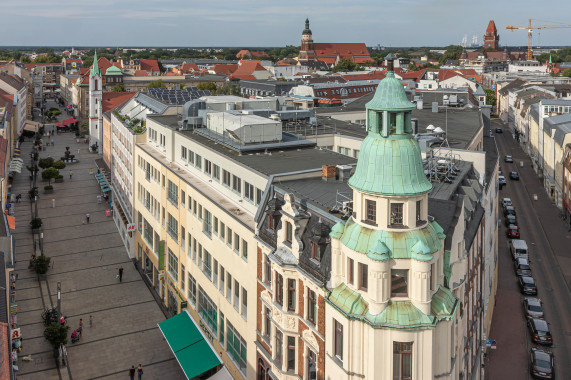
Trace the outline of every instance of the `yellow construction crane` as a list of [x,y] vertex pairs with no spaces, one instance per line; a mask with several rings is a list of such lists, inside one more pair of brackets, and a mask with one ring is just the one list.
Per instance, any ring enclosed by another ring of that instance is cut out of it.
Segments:
[[545,25],[537,26],[532,26],[532,19],[529,19],[529,23],[528,26],[508,26],[505,28],[509,30],[524,29],[528,29],[528,45],[527,60],[533,60],[532,43],[532,30],[535,29],[539,30],[543,29],[564,28],[571,28],[570,24]]

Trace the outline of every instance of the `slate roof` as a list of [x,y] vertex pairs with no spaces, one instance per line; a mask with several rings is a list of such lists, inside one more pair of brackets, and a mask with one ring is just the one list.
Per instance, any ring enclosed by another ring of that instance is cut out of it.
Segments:
[[526,82],[520,79],[516,79],[505,86],[503,86],[501,90],[500,89],[499,94],[506,96],[510,90],[522,87]]
[[0,80],[4,82],[17,91],[19,91],[26,86],[22,79],[14,75],[10,75],[3,72],[1,73],[0,74]]

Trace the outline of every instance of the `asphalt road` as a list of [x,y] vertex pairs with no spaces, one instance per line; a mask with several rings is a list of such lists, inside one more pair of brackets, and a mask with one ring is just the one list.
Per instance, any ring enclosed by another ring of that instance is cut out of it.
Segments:
[[[538,297],[542,299],[546,320],[550,325],[554,343],[551,349],[555,356],[557,379],[571,379],[571,234],[560,216],[560,212],[553,204],[543,187],[542,182],[532,168],[530,158],[525,154],[506,127],[503,134],[495,134],[500,156],[500,165],[508,183],[499,193],[499,198],[510,197],[515,208],[522,239],[526,240],[530,253],[532,272],[538,286]],[[520,293],[513,267],[513,262],[509,253],[504,220],[502,216],[499,240],[499,268],[496,304],[493,316],[490,337],[497,341],[497,349],[488,351],[486,362],[486,379],[530,379],[528,365],[530,348],[534,346],[530,338],[523,313],[522,304],[523,297]],[[508,176],[510,171],[517,171],[521,177],[519,181],[510,180]],[[512,155],[515,163],[504,163],[503,158],[505,154]],[[492,129],[503,126],[495,119],[492,123]],[[536,194],[538,199],[534,200]]]

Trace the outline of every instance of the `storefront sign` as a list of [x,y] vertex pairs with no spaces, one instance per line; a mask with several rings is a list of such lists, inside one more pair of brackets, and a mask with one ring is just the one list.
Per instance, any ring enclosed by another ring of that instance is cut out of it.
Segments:
[[16,304],[12,304],[11,306],[10,304],[10,313],[13,314],[17,314],[18,310],[18,306]]
[[12,340],[19,339],[21,338],[20,332],[20,328],[15,328],[17,329],[13,329],[11,333],[12,335]]
[[212,342],[214,338],[207,327],[203,322],[204,321],[200,320],[200,326],[203,331],[210,341]]

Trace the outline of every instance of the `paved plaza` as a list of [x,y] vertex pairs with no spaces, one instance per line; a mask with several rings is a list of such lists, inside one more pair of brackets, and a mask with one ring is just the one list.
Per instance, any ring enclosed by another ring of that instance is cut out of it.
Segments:
[[[15,272],[18,276],[16,294],[18,309],[18,320],[23,338],[23,349],[19,356],[18,379],[127,379],[129,367],[142,363],[144,370],[143,379],[185,379],[184,375],[157,326],[165,317],[128,256],[112,218],[106,215],[107,203],[97,203],[100,188],[94,176],[89,174],[90,167],[96,172],[95,160],[99,155],[88,152],[88,143],[77,143],[72,132],[54,136],[55,144],[40,152],[40,159],[49,156],[58,160],[67,145],[79,161],[60,171],[64,176],[64,183],[54,183],[54,194],[43,194],[44,181],[38,180],[39,193],[38,212],[43,221],[44,253],[52,259],[52,265],[45,280],[39,280],[35,272],[28,269],[28,262],[35,248],[30,227],[32,203],[27,199],[30,182],[26,168],[13,180],[12,194],[22,194],[22,202],[15,204],[16,230],[14,234],[16,258]],[[79,319],[83,319],[83,335],[79,343],[67,344],[68,362],[67,367],[58,367],[50,345],[43,336],[44,325],[41,315],[44,308],[57,306],[57,282],[61,282],[62,296],[62,314],[68,317],[70,332],[79,326]],[[22,157],[29,166],[32,141],[28,139],[22,145]],[[124,268],[123,283],[116,278],[120,266]],[[31,355],[31,361],[23,361],[22,357]],[[89,316],[93,316],[93,327],[89,326]],[[90,222],[86,223],[86,213],[91,214]],[[73,178],[69,179],[69,170],[73,170]]]

